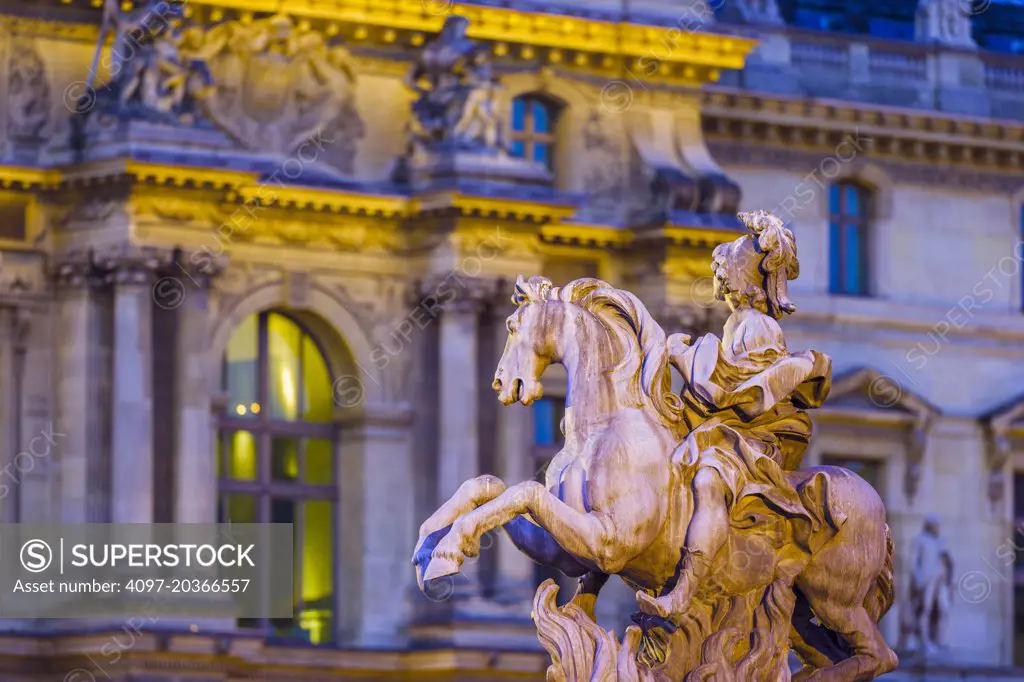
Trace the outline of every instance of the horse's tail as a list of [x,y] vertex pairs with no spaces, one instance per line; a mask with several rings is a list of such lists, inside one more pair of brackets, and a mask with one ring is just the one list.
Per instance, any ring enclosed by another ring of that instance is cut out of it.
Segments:
[[869,592],[864,601],[864,607],[876,623],[889,611],[894,601],[895,595],[895,588],[893,570],[893,561],[894,545],[888,525],[886,523],[885,530],[886,552],[884,566],[876,578],[875,588]]

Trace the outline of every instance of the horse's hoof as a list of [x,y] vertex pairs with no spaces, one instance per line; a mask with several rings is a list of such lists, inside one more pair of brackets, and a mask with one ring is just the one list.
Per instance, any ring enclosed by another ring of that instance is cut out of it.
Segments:
[[457,574],[460,572],[460,563],[453,560],[442,557],[435,556],[430,558],[429,562],[423,572],[422,579],[422,584],[427,584],[436,579]]
[[676,632],[679,628],[671,620],[662,617],[641,612],[638,612],[631,615],[631,620],[639,627],[641,632],[645,634],[656,629],[660,629],[670,635]]

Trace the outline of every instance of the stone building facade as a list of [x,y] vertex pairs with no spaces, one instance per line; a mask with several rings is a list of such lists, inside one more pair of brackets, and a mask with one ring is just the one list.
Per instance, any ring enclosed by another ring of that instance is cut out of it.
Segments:
[[[804,270],[791,289],[799,311],[785,323],[790,345],[832,355],[836,380],[806,459],[848,465],[878,486],[889,510],[901,587],[900,604],[884,623],[888,638],[900,639],[913,541],[927,515],[938,512],[954,566],[947,649],[926,660],[907,653],[901,673],[1014,679],[1013,664],[1024,662],[1024,575],[1015,571],[1018,520],[1024,519],[1024,250],[1024,58],[1011,54],[1024,8],[953,0],[888,3],[884,17],[865,3],[683,0],[468,2],[449,0],[195,0],[157,3],[38,0],[0,4],[0,389],[0,519],[4,522],[287,522],[296,524],[296,617],[288,622],[0,621],[0,679],[16,681],[149,680],[542,679],[545,662],[529,625],[530,598],[540,572],[499,538],[490,539],[466,578],[430,600],[415,591],[410,558],[418,524],[465,479],[488,470],[514,482],[535,477],[558,446],[562,376],[546,379],[547,401],[500,409],[490,388],[516,275],[543,274],[557,283],[592,275],[637,293],[667,328],[697,334],[720,330],[724,316],[710,301],[709,258],[713,245],[735,237],[737,209],[773,208],[797,234]],[[409,144],[422,56],[451,15],[469,19],[468,38],[485,47],[498,85],[480,102],[480,131],[494,110],[508,154],[432,159]],[[621,629],[632,609],[631,594],[610,587],[598,607],[603,622]]]

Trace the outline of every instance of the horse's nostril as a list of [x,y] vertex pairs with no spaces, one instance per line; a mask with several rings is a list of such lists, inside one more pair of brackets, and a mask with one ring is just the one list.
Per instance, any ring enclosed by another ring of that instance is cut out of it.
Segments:
[[493,381],[492,386],[493,390],[497,392],[500,392],[502,388],[502,383],[501,379],[497,378]]

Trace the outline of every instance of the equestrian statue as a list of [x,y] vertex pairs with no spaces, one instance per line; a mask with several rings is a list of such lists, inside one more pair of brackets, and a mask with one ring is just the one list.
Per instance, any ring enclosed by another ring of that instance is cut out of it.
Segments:
[[[549,580],[536,591],[533,615],[541,642],[552,658],[547,680],[621,682],[812,680],[834,682],[868,681],[895,669],[898,660],[876,625],[893,603],[893,546],[881,498],[867,482],[843,467],[800,467],[813,430],[806,410],[822,406],[831,386],[831,359],[815,351],[789,352],[778,320],[795,311],[787,285],[800,274],[794,235],[771,213],[759,211],[739,214],[748,232],[713,251],[714,296],[730,308],[721,340],[712,333],[693,341],[685,334],[667,334],[636,296],[597,279],[579,279],[559,288],[543,277],[518,278],[512,298],[518,309],[507,320],[508,338],[492,384],[502,404],[531,404],[543,395],[542,376],[549,364],[562,363],[568,375],[563,448],[547,467],[545,483],[529,481],[509,485],[489,474],[468,481],[422,525],[413,558],[420,588],[458,572],[464,559],[479,554],[481,535],[498,527],[531,559],[580,580],[571,603],[555,606],[557,587]],[[601,588],[613,574],[636,590],[638,611],[621,641],[594,623],[594,605]],[[792,650],[804,666],[792,674],[787,656]],[[673,370],[682,377],[681,394],[672,392]]]

